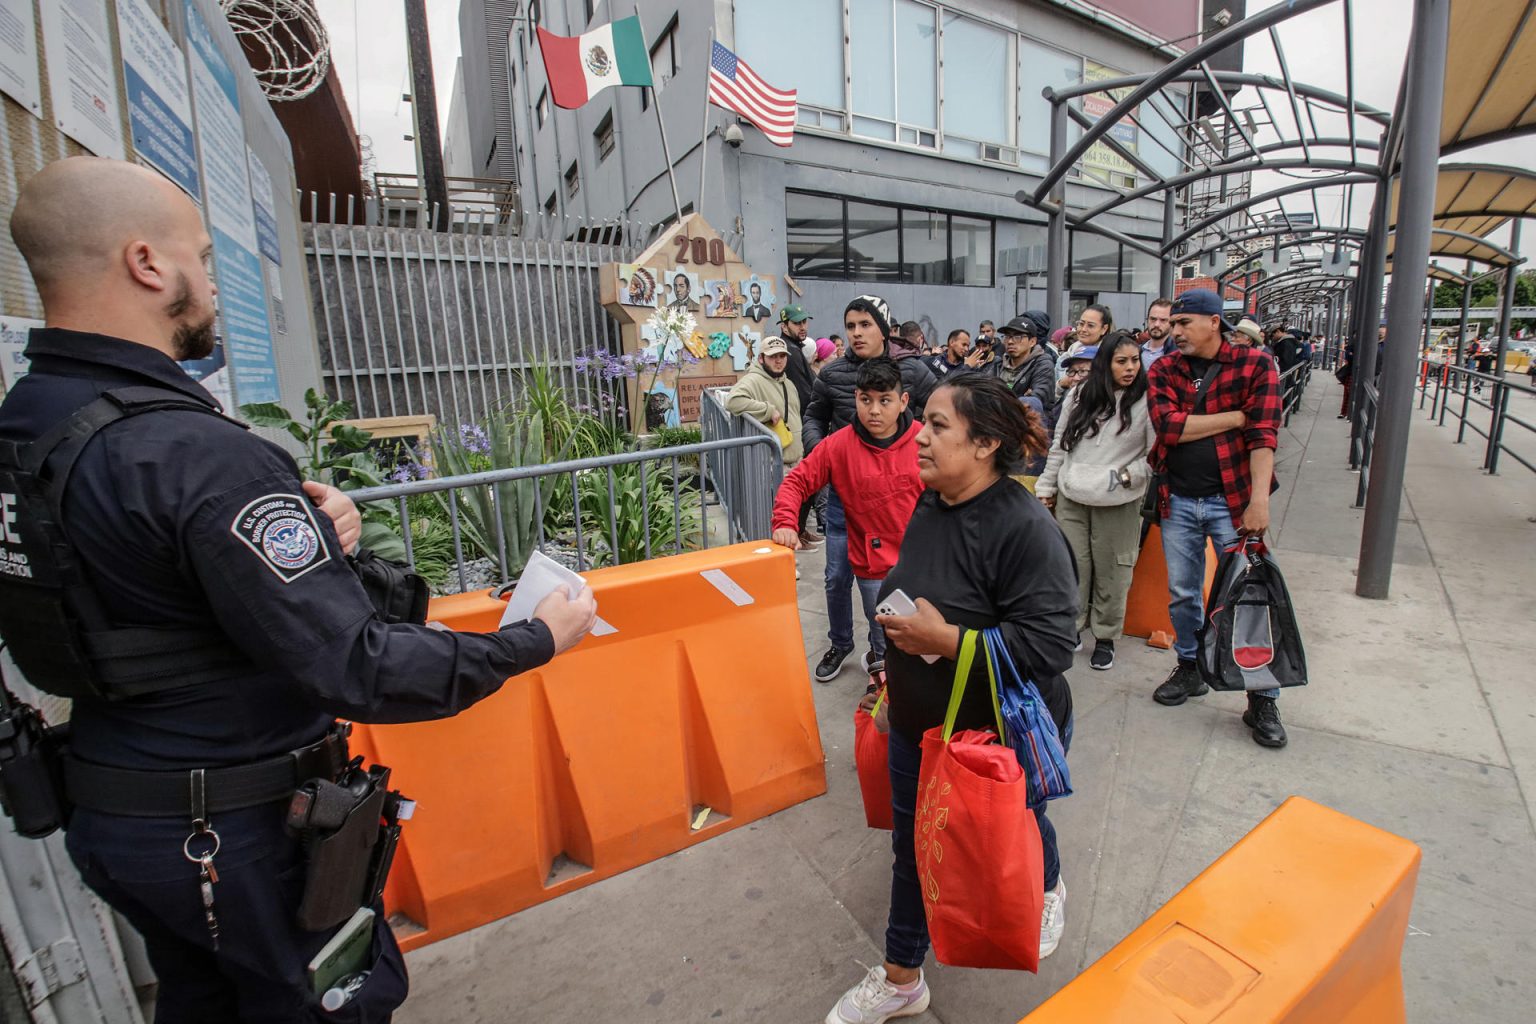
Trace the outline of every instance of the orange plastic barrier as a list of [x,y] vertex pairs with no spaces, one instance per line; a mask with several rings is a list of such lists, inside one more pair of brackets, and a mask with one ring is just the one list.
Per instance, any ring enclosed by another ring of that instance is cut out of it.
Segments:
[[1297,796],[1292,797],[1114,948],[1019,1024],[1202,1024],[1231,1021],[1247,1024],[1399,1024],[1406,1020],[1400,961],[1420,859],[1419,847],[1409,841]]
[[[1128,596],[1123,633],[1128,636],[1149,638],[1160,630],[1172,638],[1174,630],[1169,613],[1169,597],[1167,571],[1159,525],[1150,525],[1136,563]],[[1207,542],[1206,573],[1202,593],[1207,596],[1213,584],[1218,555],[1213,546]]]
[[[591,637],[541,669],[511,678],[498,693],[451,720],[405,725],[358,727],[352,738],[356,751],[393,768],[393,782],[419,805],[403,832],[384,902],[404,949],[417,948],[671,853],[825,792],[823,757],[801,639],[792,553],[782,547],[748,543],[589,572],[601,616],[617,633]],[[482,592],[433,600],[429,617],[456,630],[494,630],[505,604]]]

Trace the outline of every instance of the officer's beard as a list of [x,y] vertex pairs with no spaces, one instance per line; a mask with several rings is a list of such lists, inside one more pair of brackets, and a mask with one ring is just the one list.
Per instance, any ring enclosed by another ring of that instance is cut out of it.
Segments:
[[[200,324],[178,323],[172,338],[174,357],[177,361],[193,361],[207,358],[215,349],[214,316],[210,315]],[[185,274],[180,274],[177,296],[166,306],[166,313],[174,320],[180,320],[191,308],[193,300],[189,282]]]

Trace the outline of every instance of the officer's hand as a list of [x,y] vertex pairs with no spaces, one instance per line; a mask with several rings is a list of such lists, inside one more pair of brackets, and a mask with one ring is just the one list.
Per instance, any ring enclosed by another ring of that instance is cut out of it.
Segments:
[[596,621],[596,601],[591,588],[585,585],[574,598],[569,596],[567,587],[562,586],[544,598],[536,608],[533,617],[544,622],[549,629],[554,641],[556,656],[575,645],[591,631]]
[[361,515],[352,499],[339,489],[316,481],[305,481],[302,486],[305,493],[314,503],[320,511],[331,519],[344,553],[351,554],[357,548],[361,534]]

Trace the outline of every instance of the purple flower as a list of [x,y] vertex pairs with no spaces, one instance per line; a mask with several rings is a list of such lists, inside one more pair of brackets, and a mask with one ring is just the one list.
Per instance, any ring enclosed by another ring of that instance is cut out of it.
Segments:
[[584,354],[576,356],[573,363],[574,370],[579,373],[585,373],[590,367],[592,360],[590,356]]
[[477,424],[461,424],[459,431],[459,440],[462,447],[472,453],[485,455],[490,453],[491,449],[490,441],[484,429]]

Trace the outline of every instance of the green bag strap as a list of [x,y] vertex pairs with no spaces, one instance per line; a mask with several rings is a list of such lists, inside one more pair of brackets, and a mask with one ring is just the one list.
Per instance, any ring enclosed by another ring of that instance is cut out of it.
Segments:
[[[943,726],[942,737],[945,743],[949,742],[973,664],[978,633],[974,630],[962,630],[962,639],[956,666],[955,678]],[[999,740],[1005,735],[1000,708],[995,674],[990,658],[987,658],[988,672]]]
[[868,713],[872,718],[877,716],[884,701],[886,696],[886,688],[882,687],[878,693],[877,700],[871,709]]

